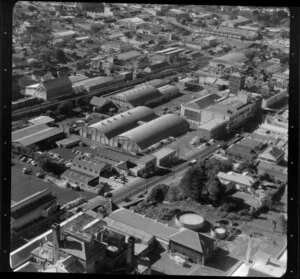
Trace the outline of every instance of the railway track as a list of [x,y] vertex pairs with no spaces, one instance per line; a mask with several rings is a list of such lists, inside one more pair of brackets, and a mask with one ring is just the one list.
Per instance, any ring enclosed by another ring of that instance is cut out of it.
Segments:
[[83,97],[91,98],[94,96],[100,96],[105,97],[113,95],[127,89],[133,88],[134,86],[156,78],[160,78],[169,76],[176,73],[174,66],[161,72],[150,75],[150,76],[139,78],[135,80],[123,82],[118,84],[114,84],[97,90],[92,91],[87,94],[82,94],[74,96],[75,95],[68,95],[52,101],[43,104],[39,104],[32,106],[16,110],[12,112],[12,120],[16,120],[19,119],[27,114],[41,113],[50,109],[54,109],[63,101],[75,101]]

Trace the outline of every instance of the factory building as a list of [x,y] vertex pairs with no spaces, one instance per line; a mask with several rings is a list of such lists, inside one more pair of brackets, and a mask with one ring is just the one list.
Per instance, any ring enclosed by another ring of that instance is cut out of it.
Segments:
[[161,95],[155,87],[149,86],[143,86],[139,87],[124,91],[113,96],[109,97],[112,101],[115,104],[122,110],[126,110],[131,109],[135,107],[144,105],[147,106],[152,103],[158,101],[156,100],[160,100]]
[[12,143],[19,144],[25,147],[34,146],[32,145],[39,144],[49,144],[54,142],[65,137],[65,136],[62,129],[54,127],[50,127],[44,124],[35,124],[37,125],[32,125],[16,131],[12,133]]
[[81,136],[103,144],[108,144],[112,146],[116,146],[115,137],[142,124],[142,123],[150,121],[156,118],[156,115],[153,110],[147,107],[143,106],[139,106],[130,110],[101,121],[93,124],[89,126],[82,126],[79,132]]
[[259,94],[251,93],[245,91],[241,91],[237,96],[227,98],[221,101],[216,104],[209,107],[202,111],[201,118],[201,123],[204,123],[215,118],[219,118],[224,120],[228,120],[227,130],[230,131],[236,128],[253,117],[257,115],[261,108],[261,104],[262,100],[261,96]]
[[118,136],[116,140],[118,141],[118,146],[126,150],[134,153],[138,153],[152,145],[162,140],[172,136],[175,137],[186,132],[189,128],[189,124],[184,118],[179,116],[175,114],[167,114],[160,117],[140,126],[126,132]]
[[213,119],[199,126],[198,130],[201,138],[206,139],[204,140],[216,139],[220,139],[224,137],[225,134],[226,136],[227,130],[227,120],[224,120],[216,118],[217,119]]
[[115,84],[115,83],[120,81],[122,80],[121,78],[117,78],[110,76],[107,76],[103,77],[98,77],[87,79],[80,81],[75,84],[74,83],[73,89],[76,93],[87,92],[89,93],[93,91],[98,90],[104,87]]
[[167,85],[170,83],[168,80],[164,79],[154,79],[149,81],[148,81],[144,83],[136,85],[135,88],[137,88],[143,86],[151,86],[157,88]]
[[51,193],[48,188],[44,190],[36,193],[30,196],[23,199],[15,204],[11,205],[11,229],[16,231],[32,223],[39,218],[43,217],[46,218],[50,216],[57,208],[57,201],[55,197]]
[[[152,106],[157,104],[164,100],[169,99],[178,94],[180,92],[176,86],[168,85],[163,86],[156,88],[154,86],[144,85],[130,89],[109,97],[112,102],[122,110],[127,110],[139,106]],[[163,84],[163,83],[157,82],[156,86]]]
[[52,100],[68,95],[72,94],[72,83],[68,77],[61,77],[63,78],[58,78],[44,81],[37,86],[33,87],[31,86],[29,89],[25,90],[25,93],[43,100],[47,101]]
[[219,96],[215,94],[208,94],[206,95],[182,105],[181,106],[181,116],[185,117],[188,121],[194,124],[198,125],[202,122],[201,115],[203,110],[208,107],[222,100],[223,99]]
[[98,150],[97,154],[100,160],[105,161],[109,161],[119,173],[129,174],[133,176],[142,176],[147,173],[154,170],[156,166],[156,157],[151,155],[145,155],[141,157],[129,153],[123,150],[114,148],[110,148],[102,148]]
[[151,154],[154,156],[155,156],[157,160],[156,163],[157,166],[164,166],[167,164],[171,162],[175,159],[176,155],[176,150],[168,148],[163,148]]

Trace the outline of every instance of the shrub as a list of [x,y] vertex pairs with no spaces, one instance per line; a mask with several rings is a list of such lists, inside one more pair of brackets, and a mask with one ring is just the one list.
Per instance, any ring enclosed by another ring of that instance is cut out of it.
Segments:
[[230,212],[227,216],[228,219],[233,220],[239,220],[239,218],[238,214],[234,212]]
[[228,214],[227,212],[223,211],[224,212],[220,212],[219,215],[221,218],[225,218]]

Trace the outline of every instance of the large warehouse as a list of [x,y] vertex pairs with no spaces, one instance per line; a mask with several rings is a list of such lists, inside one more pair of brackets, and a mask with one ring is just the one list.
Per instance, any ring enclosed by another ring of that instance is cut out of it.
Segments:
[[158,90],[154,87],[150,86],[142,86],[128,90],[122,92],[112,96],[110,98],[121,110],[125,110],[130,109],[137,106],[144,105],[146,106],[158,100],[160,100],[161,96],[161,95]]
[[174,137],[179,135],[183,133],[189,129],[189,124],[184,118],[179,116],[175,114],[167,114],[160,117],[140,126],[133,129],[118,136],[116,139],[118,142],[118,146],[126,150],[134,153],[138,153],[152,145],[162,140],[172,136]]
[[147,107],[143,106],[139,106],[130,110],[114,116],[96,123],[89,126],[82,127],[80,131],[80,135],[82,136],[104,144],[109,144],[113,147],[115,144],[114,137],[134,128],[144,122],[151,121],[157,117],[153,110]]
[[137,106],[143,105],[148,106],[160,103],[162,100],[171,98],[179,93],[179,89],[173,85],[164,85],[164,83],[160,83],[162,84],[157,84],[153,86],[146,85],[137,87],[117,94],[110,97],[110,100],[122,110],[127,110]]
[[45,101],[51,100],[62,97],[63,96],[72,94],[72,83],[68,77],[61,77],[63,78],[58,78],[50,80],[47,80],[37,85],[36,86],[35,88],[31,88],[31,90],[26,90],[26,94],[42,99],[47,100]]

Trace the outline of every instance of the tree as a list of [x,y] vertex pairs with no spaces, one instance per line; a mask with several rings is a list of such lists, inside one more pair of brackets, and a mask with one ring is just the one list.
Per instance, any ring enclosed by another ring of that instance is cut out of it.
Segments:
[[35,159],[41,168],[46,172],[51,172],[57,175],[59,175],[65,171],[66,167],[62,164],[56,162],[52,160],[52,159],[45,155],[37,155],[36,154]]
[[59,114],[67,115],[70,114],[70,110],[71,111],[73,107],[73,103],[70,101],[66,101],[68,102],[64,102],[59,105],[57,110]]
[[208,194],[209,199],[211,200],[214,206],[218,204],[219,203],[221,198],[225,191],[224,187],[223,186],[217,178],[214,179],[208,182],[207,188]]
[[207,181],[207,178],[205,169],[203,165],[198,165],[200,166],[195,166],[189,169],[188,170],[185,174],[181,180],[180,185],[180,186],[183,191],[183,193],[190,197],[194,200],[199,202],[200,200],[201,194],[204,188]]
[[99,32],[102,28],[101,26],[96,24],[92,24],[90,28],[91,32],[94,33],[94,34]]
[[159,184],[155,186],[154,186],[148,194],[146,198],[145,199],[146,202],[152,203],[154,204],[162,202],[165,198],[169,188],[169,186],[164,184]]
[[54,51],[54,57],[60,62],[64,63],[68,60],[67,59],[63,50],[59,48],[56,48]]
[[167,199],[170,201],[179,201],[185,199],[186,197],[183,192],[181,188],[177,185],[176,185],[169,187],[169,190],[167,194]]

